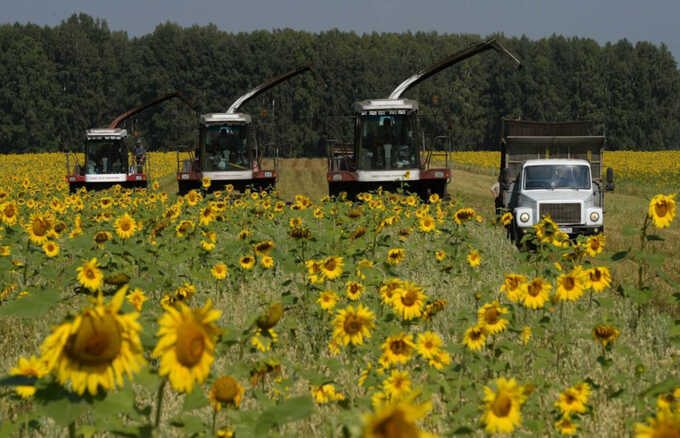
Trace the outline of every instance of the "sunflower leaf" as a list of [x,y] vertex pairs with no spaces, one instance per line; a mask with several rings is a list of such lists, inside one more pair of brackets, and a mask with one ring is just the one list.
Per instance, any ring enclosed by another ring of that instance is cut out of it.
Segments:
[[676,378],[668,378],[662,382],[658,383],[647,388],[646,390],[639,394],[639,397],[647,397],[654,398],[660,394],[668,392],[672,390],[677,387],[680,387],[680,380]]
[[255,430],[256,436],[266,436],[269,430],[276,425],[282,425],[287,423],[305,418],[312,414],[314,408],[314,404],[310,396],[306,396],[294,398],[287,400],[280,404],[269,408],[263,411],[257,422]]
[[201,389],[200,385],[196,385],[193,391],[185,396],[183,406],[184,412],[199,409],[208,405],[208,400],[205,396],[202,389]]
[[4,305],[0,306],[0,315],[7,316],[13,316],[23,318],[36,318],[44,315],[54,306],[60,301],[60,293],[55,289],[46,289],[44,290],[29,290],[29,295],[16,300]]

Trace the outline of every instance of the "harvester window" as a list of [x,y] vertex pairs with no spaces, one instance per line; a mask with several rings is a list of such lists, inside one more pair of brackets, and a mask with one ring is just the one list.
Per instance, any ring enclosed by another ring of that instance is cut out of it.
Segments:
[[208,127],[205,138],[206,144],[206,170],[237,170],[250,168],[250,161],[247,137],[247,126],[234,126],[224,125],[222,126],[214,126]]
[[358,139],[359,147],[359,153],[358,168],[363,169],[397,169],[414,168],[418,167],[417,154],[414,138],[414,118],[409,115],[362,115]]
[[90,140],[87,145],[86,170],[86,174],[112,174],[127,173],[128,167],[128,152],[126,147],[122,141],[118,140]]

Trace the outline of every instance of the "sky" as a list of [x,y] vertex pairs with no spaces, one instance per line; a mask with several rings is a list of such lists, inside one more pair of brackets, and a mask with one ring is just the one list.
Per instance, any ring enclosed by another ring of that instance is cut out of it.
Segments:
[[124,30],[132,37],[152,33],[156,25],[169,21],[185,26],[215,24],[219,29],[230,32],[241,32],[289,28],[314,32],[336,28],[343,31],[374,32],[436,31],[440,33],[472,33],[484,36],[500,31],[509,37],[525,35],[534,40],[554,34],[592,38],[602,44],[625,38],[632,42],[649,41],[656,44],[665,43],[674,55],[676,61],[680,59],[680,0],[535,0],[239,0],[30,0],[0,0],[0,23],[29,22],[41,25],[55,26],[74,13],[84,12],[96,18],[105,19],[112,30]]

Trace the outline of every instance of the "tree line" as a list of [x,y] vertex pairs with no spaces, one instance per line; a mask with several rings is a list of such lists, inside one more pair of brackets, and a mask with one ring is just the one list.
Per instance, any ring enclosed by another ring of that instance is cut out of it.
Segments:
[[[495,37],[522,60],[523,68],[517,69],[505,58],[490,51],[449,68],[408,91],[405,96],[420,101],[421,125],[428,141],[437,136],[448,136],[455,149],[495,149],[498,144],[501,118],[547,121],[590,120],[603,124],[609,149],[662,149],[680,146],[680,77],[675,60],[665,44],[618,42],[601,45],[591,39],[557,36],[535,40],[525,37],[509,38],[502,35],[440,34],[434,32],[363,34],[333,30],[315,33],[285,29],[234,34],[219,30],[215,25],[183,27],[170,22],[158,25],[152,33],[131,39],[126,32],[109,30],[107,21],[76,13],[56,27],[42,27],[32,24],[0,24],[0,149],[5,153],[82,149],[86,128],[106,127],[119,113],[177,89],[193,102],[200,113],[225,111],[236,98],[261,82],[306,63],[313,64],[314,73],[300,75],[262,94],[240,109],[252,115],[259,143],[264,147],[278,146],[281,156],[312,156],[322,154],[325,139],[352,142],[352,104],[358,100],[387,97],[393,88],[410,75],[445,56],[487,38]],[[129,131],[143,136],[152,149],[190,148],[197,143],[198,114],[181,102],[172,99],[125,123]]]

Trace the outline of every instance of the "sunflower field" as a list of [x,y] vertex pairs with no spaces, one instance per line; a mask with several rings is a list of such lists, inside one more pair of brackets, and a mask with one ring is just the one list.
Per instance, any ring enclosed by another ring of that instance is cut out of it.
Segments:
[[[518,436],[678,436],[680,432],[680,287],[676,273],[665,270],[664,250],[678,235],[675,194],[657,194],[623,232],[624,250],[610,251],[606,234],[570,241],[548,217],[535,228],[520,250],[508,241],[504,225],[511,217],[482,217],[477,206],[433,196],[426,203],[407,193],[366,193],[354,201],[301,195],[285,200],[276,192],[192,191],[181,198],[157,180],[147,189],[127,190],[116,186],[106,191],[69,193],[64,178],[65,158],[56,154],[0,156],[0,353],[0,436],[250,436],[411,437],[511,435]],[[176,154],[154,154],[154,179],[172,181]]]

